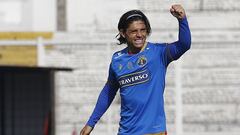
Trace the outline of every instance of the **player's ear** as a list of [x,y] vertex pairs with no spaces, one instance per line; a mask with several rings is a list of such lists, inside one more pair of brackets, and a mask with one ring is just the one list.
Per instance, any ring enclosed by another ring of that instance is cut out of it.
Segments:
[[121,36],[125,38],[125,34],[122,28],[119,32]]

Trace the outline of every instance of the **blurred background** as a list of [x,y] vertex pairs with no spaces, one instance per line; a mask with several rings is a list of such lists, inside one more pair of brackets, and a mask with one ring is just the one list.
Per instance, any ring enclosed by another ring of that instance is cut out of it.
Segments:
[[[152,26],[152,34],[147,40],[153,42],[172,42],[178,40],[178,22],[169,12],[170,6],[175,3],[182,4],[186,11],[192,35],[192,48],[179,60],[170,64],[167,73],[165,95],[165,108],[167,119],[168,135],[240,135],[240,129],[240,45],[240,0],[234,0],[0,0],[0,135],[77,135],[88,119],[91,114],[97,100],[99,93],[106,81],[109,63],[114,52],[125,47],[125,45],[116,45],[117,25],[120,16],[127,11],[133,9],[140,9],[146,14]],[[120,109],[120,99],[118,93],[115,100],[94,129],[91,135],[117,135]]]

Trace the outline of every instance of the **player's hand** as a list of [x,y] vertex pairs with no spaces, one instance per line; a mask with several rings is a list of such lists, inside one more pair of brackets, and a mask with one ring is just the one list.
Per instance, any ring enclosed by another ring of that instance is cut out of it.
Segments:
[[90,135],[90,134],[93,129],[93,128],[87,125],[85,125],[85,127],[81,130],[80,135]]
[[186,14],[184,9],[181,5],[177,4],[175,4],[171,6],[170,11],[172,15],[178,19],[182,19],[185,18]]

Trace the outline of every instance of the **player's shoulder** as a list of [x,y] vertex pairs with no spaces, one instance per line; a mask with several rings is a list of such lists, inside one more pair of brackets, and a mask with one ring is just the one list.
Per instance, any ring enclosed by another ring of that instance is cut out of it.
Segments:
[[166,47],[167,43],[158,43],[148,42],[148,46],[152,48],[162,48],[162,49]]
[[160,43],[156,42],[158,43],[152,42],[148,42],[150,46],[159,47],[163,47],[167,45],[167,43]]
[[121,58],[126,54],[127,50],[127,48],[125,48],[119,51],[117,51],[113,54],[112,59],[112,60],[116,60]]

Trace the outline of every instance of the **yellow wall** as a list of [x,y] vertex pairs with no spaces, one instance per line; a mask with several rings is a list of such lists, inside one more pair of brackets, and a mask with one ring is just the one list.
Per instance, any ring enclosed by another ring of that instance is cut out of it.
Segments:
[[[0,48],[0,65],[16,65],[33,66],[37,66],[37,48],[36,46],[22,45],[1,45]],[[38,37],[40,36],[44,38],[45,39],[50,39],[53,37],[53,33],[51,32],[0,32],[0,43],[2,39],[3,40],[34,40]]]
[[20,46],[16,45],[14,46],[0,46],[0,65],[21,65],[36,66],[37,64],[37,55],[36,46]]
[[40,36],[44,38],[45,39],[51,39],[53,37],[53,33],[51,32],[0,32],[0,40],[33,40]]

